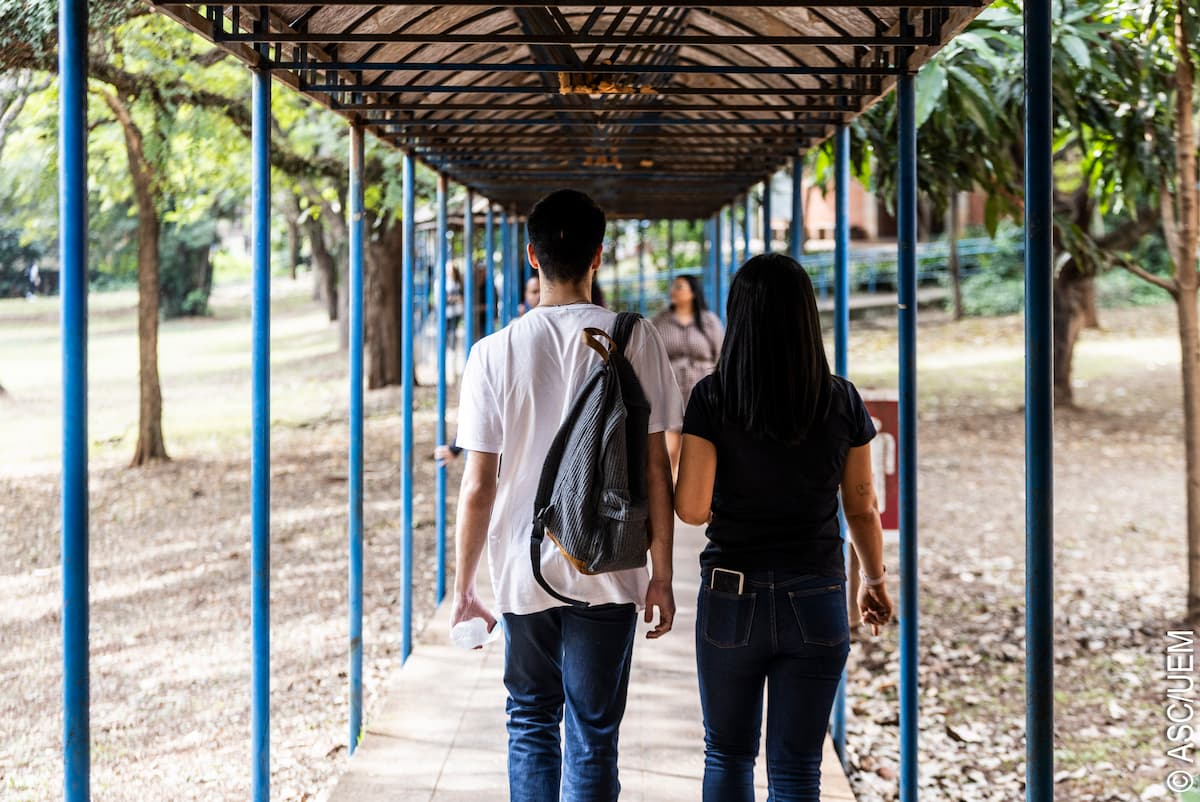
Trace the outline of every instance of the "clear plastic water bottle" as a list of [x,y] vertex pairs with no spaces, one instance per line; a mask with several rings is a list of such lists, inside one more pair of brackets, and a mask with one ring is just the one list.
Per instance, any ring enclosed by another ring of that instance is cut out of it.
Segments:
[[479,648],[495,639],[498,635],[498,624],[489,634],[487,622],[483,618],[477,617],[459,623],[452,628],[450,635],[451,639],[458,647],[468,650]]

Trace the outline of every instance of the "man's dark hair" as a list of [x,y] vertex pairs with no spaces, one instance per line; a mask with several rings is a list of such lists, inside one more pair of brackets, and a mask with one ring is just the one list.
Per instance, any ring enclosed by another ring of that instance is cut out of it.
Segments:
[[588,196],[576,190],[564,189],[551,193],[535,204],[527,219],[527,235],[545,278],[554,283],[574,283],[583,279],[603,242],[606,226],[605,212]]

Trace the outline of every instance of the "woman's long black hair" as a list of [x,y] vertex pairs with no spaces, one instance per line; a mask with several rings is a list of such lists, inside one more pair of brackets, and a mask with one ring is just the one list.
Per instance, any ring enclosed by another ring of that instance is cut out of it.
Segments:
[[815,424],[819,424],[827,415],[832,388],[831,374],[823,344],[819,314],[811,280],[799,263],[784,254],[768,253],[751,258],[735,274],[729,290],[726,333],[714,377],[715,400],[723,421],[758,438],[794,443],[804,439]]
[[[680,274],[675,276],[676,280],[685,280],[691,288],[693,296],[693,320],[698,329],[704,330],[703,314],[708,308],[703,290],[703,282],[699,276],[691,274]],[[669,308],[674,311],[674,306],[673,302]]]

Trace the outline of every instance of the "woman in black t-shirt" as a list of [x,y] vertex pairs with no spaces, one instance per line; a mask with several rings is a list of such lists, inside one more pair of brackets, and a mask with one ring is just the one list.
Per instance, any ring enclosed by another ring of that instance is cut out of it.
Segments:
[[677,515],[686,523],[707,524],[708,545],[703,552],[696,635],[698,672],[705,727],[704,802],[753,802],[753,768],[761,731],[764,683],[770,696],[765,747],[773,802],[819,801],[820,764],[832,704],[849,649],[843,542],[838,517],[838,492],[864,574],[858,603],[866,623],[877,628],[891,620],[892,604],[887,594],[882,557],[882,531],[872,483],[869,443],[876,431],[860,395],[850,381],[831,375],[823,346],[819,316],[811,282],[799,263],[779,253],[753,257],[735,275],[729,291],[728,326],[715,373],[697,383],[686,410],[676,500]]

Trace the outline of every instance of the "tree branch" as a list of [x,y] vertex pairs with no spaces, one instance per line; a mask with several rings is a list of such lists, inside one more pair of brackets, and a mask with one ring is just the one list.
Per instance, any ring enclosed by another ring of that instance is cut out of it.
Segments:
[[33,80],[31,72],[22,72],[17,74],[12,86],[11,92],[6,92],[0,106],[0,155],[2,155],[7,139],[12,131],[12,125],[23,109],[30,96],[49,87],[50,83],[49,79]]
[[1143,268],[1130,261],[1127,257],[1119,256],[1114,259],[1114,263],[1147,282],[1166,291],[1173,297],[1178,297],[1180,290],[1177,282],[1171,279],[1167,279],[1148,272]]
[[[223,114],[248,139],[252,134],[252,121],[248,103],[219,93],[180,83],[170,88],[170,100]],[[348,166],[331,157],[306,157],[290,149],[282,136],[272,136],[271,165],[289,175],[296,177],[314,175],[335,180],[346,180]],[[168,106],[168,96],[151,75],[129,72],[94,56],[90,61],[91,77],[108,84],[122,94],[146,97],[166,112]]]

